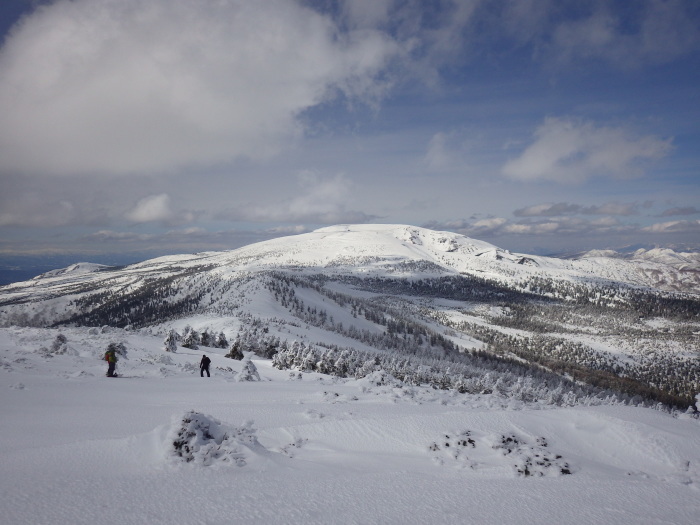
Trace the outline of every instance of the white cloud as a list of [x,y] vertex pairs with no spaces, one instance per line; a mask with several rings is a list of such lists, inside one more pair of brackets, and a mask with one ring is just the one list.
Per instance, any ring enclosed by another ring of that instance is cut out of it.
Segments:
[[109,243],[118,242],[122,243],[141,242],[151,241],[156,237],[152,234],[142,234],[130,232],[118,232],[110,230],[100,230],[81,238],[84,240],[95,242],[100,242]]
[[653,225],[643,228],[642,231],[650,233],[695,233],[700,234],[700,220],[682,220],[680,221],[672,221],[661,223],[657,223]]
[[662,212],[660,216],[667,217],[672,216],[689,215],[693,215],[700,214],[700,208],[695,206],[687,206],[683,207],[676,207],[668,209]]
[[168,194],[159,194],[150,196],[140,199],[136,206],[125,214],[125,218],[131,222],[136,223],[161,222],[169,222],[173,217],[173,213],[171,210],[171,200]]
[[341,175],[329,179],[325,179],[311,172],[304,172],[299,175],[300,194],[285,200],[251,204],[240,206],[233,210],[220,215],[221,219],[261,222],[281,222],[327,224],[354,223],[365,223],[377,218],[360,211],[346,209],[346,202],[351,189],[351,184]]
[[36,172],[49,174],[166,172],[186,166],[218,164],[242,157],[258,159],[273,155],[301,132],[298,114],[341,91],[352,97],[379,97],[384,86],[378,75],[399,49],[387,35],[373,30],[340,33],[331,19],[290,0],[252,2],[245,0],[70,0],[59,0],[38,8],[15,27],[0,52],[0,171]]
[[652,203],[648,201],[641,204],[637,203],[627,203],[611,202],[596,206],[584,206],[576,204],[562,202],[558,203],[547,203],[530,206],[516,210],[512,213],[517,217],[554,217],[568,215],[611,215],[626,216],[639,214],[640,207],[650,207]]
[[283,226],[272,228],[265,230],[266,233],[276,235],[295,235],[305,233],[309,231],[307,227],[303,225],[289,225],[287,226]]
[[639,162],[665,157],[672,148],[670,139],[662,139],[652,136],[637,136],[622,128],[597,126],[591,122],[568,118],[548,117],[534,133],[534,142],[517,158],[507,162],[501,172],[511,179],[526,181],[547,180],[566,183],[578,183],[595,176],[605,176],[621,178],[640,175]]
[[440,171],[451,168],[455,163],[454,153],[450,149],[448,142],[449,138],[445,133],[439,132],[434,135],[429,142],[427,151],[425,157],[426,164],[429,170],[434,171]]
[[629,233],[640,230],[637,226],[625,224],[613,217],[601,217],[594,220],[572,217],[555,217],[539,220],[528,220],[512,221],[505,218],[496,217],[472,222],[466,220],[447,223],[433,223],[428,227],[453,231],[476,238],[504,236],[508,235],[549,236],[575,236]]
[[682,55],[697,49],[700,42],[700,29],[690,11],[691,2],[684,0],[645,0],[636,3],[632,9],[615,10],[612,4],[604,2],[597,4],[591,12],[585,16],[560,22],[552,30],[550,51],[558,62],[569,63],[584,59],[601,59],[623,68],[634,68],[649,64],[661,64],[675,59]]
[[518,217],[538,217],[545,216],[545,217],[577,214],[581,212],[581,206],[579,205],[561,202],[563,203],[548,203],[530,206],[520,209],[514,211],[513,214]]

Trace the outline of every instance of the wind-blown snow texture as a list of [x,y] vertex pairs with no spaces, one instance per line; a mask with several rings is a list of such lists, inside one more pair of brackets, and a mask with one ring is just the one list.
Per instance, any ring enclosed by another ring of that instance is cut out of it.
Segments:
[[[61,353],[50,352],[58,329],[6,328],[0,330],[0,389],[2,393],[0,447],[0,511],[6,524],[69,523],[73,524],[338,523],[400,524],[411,523],[625,524],[695,524],[700,513],[700,429],[697,419],[644,408],[613,406],[551,408],[547,405],[519,402],[495,395],[471,395],[400,384],[375,376],[344,380],[319,374],[274,369],[268,360],[252,359],[261,381],[236,381],[246,362],[224,358],[225,349],[205,349],[212,360],[212,378],[200,378],[197,367],[203,351],[179,347],[176,353],[163,351],[161,337],[117,329],[62,328],[66,349]],[[118,364],[119,378],[106,378],[102,355],[109,342],[123,343],[126,355]]]

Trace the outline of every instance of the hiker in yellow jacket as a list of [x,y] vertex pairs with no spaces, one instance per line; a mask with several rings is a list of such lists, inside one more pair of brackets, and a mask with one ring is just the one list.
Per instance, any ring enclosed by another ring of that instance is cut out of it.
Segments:
[[108,366],[107,377],[116,377],[115,370],[116,364],[118,360],[115,350],[113,348],[109,348],[106,352],[104,356],[104,360],[108,362]]

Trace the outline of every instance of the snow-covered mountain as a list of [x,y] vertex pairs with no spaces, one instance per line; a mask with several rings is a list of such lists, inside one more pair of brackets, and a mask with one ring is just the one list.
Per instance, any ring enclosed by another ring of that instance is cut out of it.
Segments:
[[[111,282],[115,276],[134,277],[162,274],[173,275],[188,269],[210,270],[212,274],[224,279],[244,273],[276,268],[317,271],[332,275],[349,274],[359,276],[437,276],[465,274],[494,279],[514,287],[533,276],[544,276],[550,279],[600,283],[605,280],[666,290],[700,293],[700,286],[697,281],[682,276],[681,270],[700,265],[700,254],[679,254],[666,250],[638,251],[631,261],[621,260],[612,253],[591,252],[576,260],[569,260],[512,253],[488,243],[457,234],[401,225],[341,225],[317,230],[311,233],[280,238],[258,243],[232,251],[162,257],[126,267],[116,272],[99,275],[86,275],[109,270],[105,265],[81,263],[40,275],[30,282],[32,296],[42,289],[52,293],[71,283],[82,282],[98,285],[102,281]],[[27,289],[27,283],[15,283],[3,289],[5,293],[20,294]]]
[[110,266],[100,264],[84,262],[79,262],[62,269],[58,269],[47,272],[35,277],[34,279],[43,279],[55,277],[62,277],[79,275],[107,270],[111,268]]
[[648,257],[628,260],[591,254],[576,261],[512,253],[488,243],[455,234],[402,225],[342,225],[250,245],[236,250],[163,257],[120,268],[111,269],[85,263],[0,288],[0,326],[104,325],[143,328],[163,334],[174,328],[183,337],[186,327],[201,332],[224,333],[231,339],[265,326],[269,345],[301,338],[317,345],[360,352],[384,352],[450,360],[470,353],[486,351],[503,359],[513,359],[606,388],[676,404],[688,403],[700,385],[700,369],[697,356],[700,304],[698,274]]
[[[695,523],[700,509],[700,435],[695,405],[700,404],[700,296],[685,267],[658,260],[628,260],[600,253],[569,260],[514,254],[487,243],[454,234],[398,225],[338,226],[227,251],[163,257],[116,269],[83,263],[0,288],[0,421],[0,486],[2,523],[280,523],[568,523],[572,524]],[[117,379],[106,378],[103,354],[108,346],[118,350]],[[201,378],[198,364],[204,353],[212,359],[211,378]]]

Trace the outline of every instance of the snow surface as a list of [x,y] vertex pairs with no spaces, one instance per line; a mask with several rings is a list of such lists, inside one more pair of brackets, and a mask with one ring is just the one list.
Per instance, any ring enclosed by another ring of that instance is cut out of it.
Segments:
[[[105,328],[63,328],[67,344],[53,345],[59,330],[31,328],[0,328],[0,389],[2,393],[0,447],[0,514],[3,524],[222,524],[233,523],[378,524],[447,523],[482,524],[696,524],[700,515],[700,424],[697,419],[641,408],[610,406],[556,408],[524,404],[492,395],[474,396],[400,385],[379,373],[357,380],[341,380],[324,375],[275,370],[267,360],[252,359],[261,381],[240,381],[245,362],[226,359],[220,349],[163,351],[162,336]],[[124,343],[127,353],[117,366],[119,378],[105,378],[106,364],[101,357],[110,342]],[[204,352],[212,359],[212,378],[199,378],[198,362]]]

